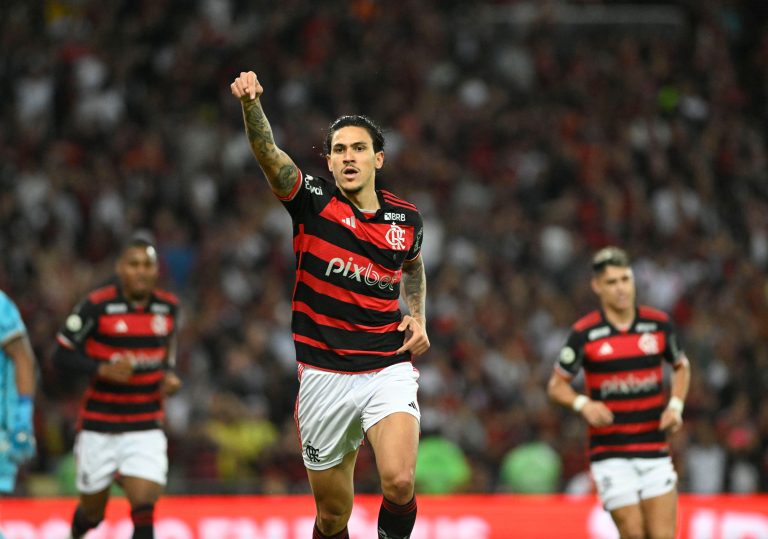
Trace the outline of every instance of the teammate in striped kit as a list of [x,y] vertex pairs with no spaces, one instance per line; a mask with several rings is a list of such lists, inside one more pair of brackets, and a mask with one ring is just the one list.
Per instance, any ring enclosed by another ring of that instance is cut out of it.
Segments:
[[[332,181],[304,174],[276,144],[261,104],[262,87],[253,71],[241,73],[230,86],[233,95],[240,100],[250,146],[272,189],[291,215],[294,231],[294,250],[297,258],[292,327],[299,369],[300,385],[295,414],[306,468],[318,511],[313,538],[346,538],[353,501],[353,471],[360,444],[366,436],[375,454],[383,495],[378,524],[380,538],[401,539],[409,538],[416,519],[414,481],[420,414],[416,397],[418,374],[410,362],[429,348],[425,317],[426,278],[421,257],[422,219],[416,207],[386,191],[375,189],[375,175],[384,163],[384,140],[379,128],[365,116],[344,116],[331,123],[325,143],[325,154]],[[405,304],[411,313],[403,315],[398,307],[402,281]]]
[[[636,303],[636,288],[628,254],[618,247],[605,247],[593,257],[591,287],[600,300],[601,308],[585,316],[574,324],[548,384],[548,393],[552,400],[581,414],[589,425],[591,472],[603,504],[611,514],[622,538],[672,539],[675,535],[677,502],[677,476],[670,457],[666,434],[681,429],[683,407],[690,380],[690,369],[687,357],[679,346],[673,322],[666,313]],[[672,367],[671,395],[666,404],[662,387],[664,361]],[[587,395],[576,394],[570,382],[580,369],[584,370]]]
[[79,415],[75,452],[77,465],[76,479],[80,502],[73,516],[71,532],[74,539],[80,538],[103,519],[111,484],[118,479],[130,503],[134,528],[133,539],[152,539],[154,535],[154,507],[166,484],[167,468],[167,439],[161,428],[163,416],[163,399],[180,388],[181,383],[173,371],[178,302],[174,295],[155,287],[158,275],[157,253],[151,239],[141,233],[131,238],[121,253],[116,264],[116,282],[92,291],[70,314],[58,335],[54,362],[63,373],[76,372],[92,376]]

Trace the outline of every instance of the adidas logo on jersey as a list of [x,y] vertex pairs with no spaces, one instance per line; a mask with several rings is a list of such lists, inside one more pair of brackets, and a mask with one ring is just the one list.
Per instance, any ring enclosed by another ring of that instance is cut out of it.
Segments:
[[598,351],[598,355],[603,356],[613,354],[614,350],[612,346],[611,346],[609,342],[604,342],[601,346]]
[[354,215],[349,217],[342,218],[342,222],[349,227],[353,229],[356,228],[356,223]]

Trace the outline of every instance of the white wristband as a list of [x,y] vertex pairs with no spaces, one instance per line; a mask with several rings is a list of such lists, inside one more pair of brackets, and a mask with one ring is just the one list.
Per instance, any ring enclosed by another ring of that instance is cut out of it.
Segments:
[[572,409],[577,413],[581,411],[586,404],[590,401],[589,397],[579,394],[574,400],[572,404]]
[[668,408],[682,414],[684,408],[684,404],[683,400],[676,396],[672,396],[669,401],[667,407]]

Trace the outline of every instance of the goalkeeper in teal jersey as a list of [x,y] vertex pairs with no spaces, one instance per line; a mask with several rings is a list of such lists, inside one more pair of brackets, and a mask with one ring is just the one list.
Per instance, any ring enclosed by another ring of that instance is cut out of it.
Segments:
[[35,383],[35,358],[27,336],[26,329],[16,305],[0,290],[0,495],[14,492],[18,466],[33,457],[35,452],[35,442],[33,426],[33,403]]

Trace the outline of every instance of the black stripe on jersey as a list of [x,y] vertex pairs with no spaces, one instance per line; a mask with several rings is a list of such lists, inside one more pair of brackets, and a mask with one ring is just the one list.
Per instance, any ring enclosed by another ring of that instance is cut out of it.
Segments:
[[[392,283],[392,288],[387,287],[382,288],[377,285],[369,285],[365,283],[365,275],[361,273],[359,282],[354,275],[354,265],[349,271],[346,276],[341,273],[334,273],[331,271],[326,277],[326,271],[328,271],[328,262],[320,259],[310,253],[305,253],[302,260],[302,268],[310,274],[320,280],[325,281],[356,293],[376,298],[387,299],[398,299],[400,288],[399,283]],[[339,269],[336,265],[334,269]]]
[[600,361],[589,361],[587,367],[590,373],[619,373],[623,371],[643,370],[657,367],[660,363],[657,355],[651,356],[640,356],[610,360]]
[[294,316],[294,322],[293,327],[295,332],[305,337],[325,343],[332,348],[346,350],[387,351],[396,351],[403,343],[403,333],[395,330],[381,333],[358,331],[351,331],[318,324],[304,313],[296,312]]
[[155,382],[148,384],[115,384],[101,379],[97,379],[93,383],[92,387],[94,391],[100,392],[125,395],[130,394],[147,394],[155,392],[160,388],[160,382]]
[[[319,237],[341,249],[364,256],[376,263],[393,270],[398,270],[405,256],[405,252],[382,248],[353,235],[344,225],[322,218],[304,222],[304,234]],[[364,222],[358,226],[366,226]]]
[[323,369],[342,372],[361,372],[379,370],[393,364],[410,361],[410,354],[406,353],[384,357],[364,355],[353,355],[339,356],[332,351],[315,348],[304,343],[296,341],[295,345],[298,362],[316,366]]
[[135,422],[124,420],[115,423],[88,419],[84,419],[82,423],[82,429],[100,432],[130,432],[156,429],[161,426],[158,420],[146,420]]
[[122,348],[130,351],[142,348],[166,348],[168,341],[168,336],[152,336],[148,335],[142,336],[114,336],[95,333],[88,338],[103,344],[115,348]]
[[300,282],[296,286],[294,300],[303,302],[310,306],[318,313],[355,324],[370,325],[383,325],[401,320],[401,315],[399,311],[383,312],[362,307],[316,292],[304,283]]
[[663,407],[657,406],[658,407],[649,408],[645,410],[628,412],[614,412],[614,419],[613,424],[625,424],[640,423],[659,420],[663,411]]
[[634,451],[630,452],[624,451],[606,451],[591,456],[590,458],[591,462],[605,460],[612,458],[655,458],[668,456],[668,451]]
[[614,433],[602,435],[598,435],[592,434],[590,438],[590,448],[601,446],[622,446],[630,444],[664,442],[666,441],[666,434],[656,428],[652,428],[649,430],[636,433]]
[[127,415],[148,413],[160,411],[161,409],[160,401],[158,400],[142,403],[119,403],[103,402],[90,398],[85,405],[85,411],[113,414],[124,416]]

